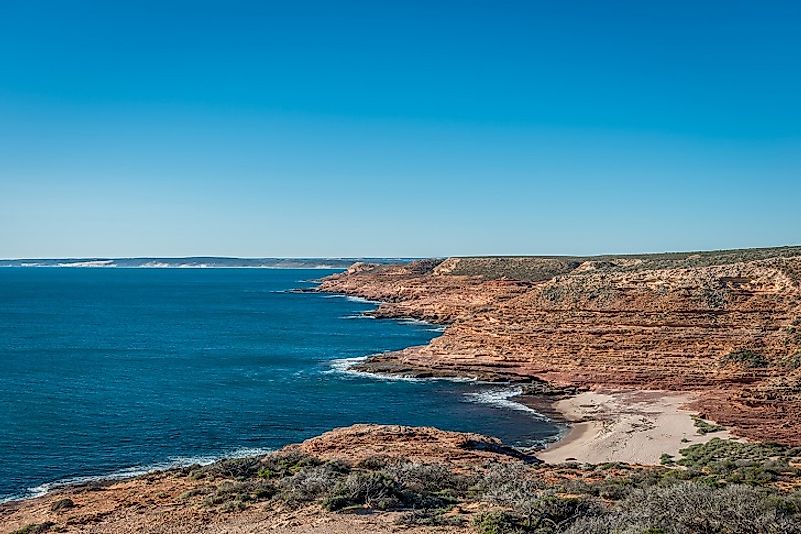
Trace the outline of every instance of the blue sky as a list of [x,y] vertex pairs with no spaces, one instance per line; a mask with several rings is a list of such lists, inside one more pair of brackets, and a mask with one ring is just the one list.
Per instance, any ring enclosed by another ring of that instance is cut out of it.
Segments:
[[4,0],[0,5],[0,257],[233,255],[237,256],[434,256],[487,254],[579,254],[769,246],[801,242],[801,2],[430,1],[416,2],[69,1]]

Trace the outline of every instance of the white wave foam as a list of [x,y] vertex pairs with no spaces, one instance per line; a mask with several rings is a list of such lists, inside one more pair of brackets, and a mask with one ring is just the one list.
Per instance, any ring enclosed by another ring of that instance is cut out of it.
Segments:
[[57,266],[60,267],[74,267],[78,268],[83,267],[116,267],[116,264],[114,264],[113,260],[97,260],[95,261],[81,261],[65,263],[58,263]]
[[446,328],[446,325],[439,325],[422,320],[414,318],[400,318],[396,320],[399,324],[415,326],[425,326],[427,331],[438,332],[444,332]]
[[185,457],[170,457],[165,461],[147,465],[130,466],[104,475],[72,477],[42,484],[28,489],[23,493],[5,496],[0,496],[0,504],[11,501],[34,498],[44,495],[56,489],[67,486],[83,484],[94,482],[123,480],[157,472],[194,465],[208,465],[223,459],[230,459],[264,455],[272,451],[274,449],[260,448],[239,448],[223,454]]
[[342,294],[329,294],[322,297],[325,298],[343,298],[348,301],[355,303],[377,305],[381,302],[367,299],[362,297],[346,295]]
[[363,356],[359,357],[342,358],[329,361],[330,369],[326,372],[330,373],[335,372],[361,375],[368,374],[363,372],[350,369],[355,365],[367,360],[368,356]]
[[373,316],[362,314],[353,314],[351,315],[341,316],[340,319],[375,319],[375,317]]
[[546,416],[529,407],[522,403],[512,400],[510,400],[524,393],[521,387],[512,387],[514,388],[492,389],[487,391],[467,393],[465,395],[470,402],[485,404],[503,409],[508,409],[530,413],[538,418],[545,420],[549,420]]
[[362,357],[342,358],[329,361],[330,369],[322,372],[325,374],[337,373],[383,381],[423,382],[432,381],[440,381],[462,383],[483,383],[476,379],[464,377],[419,377],[376,373],[352,369],[356,364],[361,363],[367,360],[370,356],[360,356]]
[[408,325],[425,326],[432,326],[432,323],[418,319],[413,318],[409,318],[403,317],[405,318],[399,318],[395,320],[400,324]]
[[345,299],[351,302],[357,303],[368,304],[380,304],[380,302],[356,296],[345,296]]
[[[214,268],[214,266],[206,263],[178,263],[180,264],[158,261],[152,261],[133,266],[131,267],[144,269],[153,268],[164,269],[168,268],[175,269],[199,269]],[[233,266],[229,268],[251,268],[248,266]]]

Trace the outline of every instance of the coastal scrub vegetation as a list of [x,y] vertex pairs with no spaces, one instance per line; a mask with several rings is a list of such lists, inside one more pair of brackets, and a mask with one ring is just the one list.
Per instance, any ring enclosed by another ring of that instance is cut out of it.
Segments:
[[458,474],[443,466],[434,464],[423,464],[379,457],[369,458],[353,466],[339,461],[325,461],[299,452],[277,453],[261,458],[226,460],[204,467],[197,466],[185,469],[184,474],[205,484],[181,495],[184,500],[202,496],[202,504],[223,511],[237,511],[257,502],[276,501],[292,508],[314,502],[321,504],[327,510],[338,512],[356,509],[393,510],[407,510],[414,512],[402,519],[409,524],[455,524],[462,520],[444,516],[455,504],[466,499],[475,484],[473,475]]
[[480,257],[461,257],[450,272],[456,275],[481,276],[488,279],[499,279],[504,278],[536,282],[567,274],[580,266],[583,262],[590,261],[595,262],[597,268],[610,271],[630,271],[653,270],[677,268],[697,268],[776,258],[797,256],[801,247],[780,247],[778,248],[746,249],[677,253],[614,255],[575,257],[562,256]]
[[704,435],[719,432],[725,430],[723,426],[711,423],[698,416],[692,416],[692,418],[698,434]]
[[801,533],[801,449],[772,444],[746,443],[715,438],[708,442],[687,447],[661,467],[641,467],[615,463],[595,465],[572,463],[555,466],[540,466],[511,461],[457,469],[447,466],[376,456],[352,464],[334,460],[325,460],[296,451],[274,453],[263,458],[228,460],[204,467],[185,468],[184,473],[202,484],[181,496],[222,512],[234,512],[262,502],[291,509],[313,504],[335,513],[364,510],[401,512],[398,524],[410,526],[461,525],[479,534],[632,533],[672,534],[697,533]]
[[722,363],[729,363],[738,364],[748,368],[768,368],[769,362],[765,356],[756,351],[748,349],[741,349],[730,352],[722,358]]
[[72,499],[68,498],[64,498],[56,501],[50,507],[51,511],[57,512],[71,509],[75,507],[75,504]]
[[47,521],[48,522],[27,525],[19,529],[12,531],[11,534],[38,534],[46,532],[50,530],[55,526],[55,523]]

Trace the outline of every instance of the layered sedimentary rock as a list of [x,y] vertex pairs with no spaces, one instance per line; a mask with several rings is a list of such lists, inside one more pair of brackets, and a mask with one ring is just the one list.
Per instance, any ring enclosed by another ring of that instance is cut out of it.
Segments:
[[580,258],[459,258],[385,266],[358,264],[345,272],[325,279],[319,289],[383,301],[373,314],[380,317],[409,316],[449,325],[443,334],[428,345],[377,356],[364,365],[368,370],[420,375],[474,376],[489,379],[524,381],[539,379],[562,385],[691,391],[702,393],[698,407],[708,417],[733,428],[739,435],[801,445],[801,247],[681,254]]

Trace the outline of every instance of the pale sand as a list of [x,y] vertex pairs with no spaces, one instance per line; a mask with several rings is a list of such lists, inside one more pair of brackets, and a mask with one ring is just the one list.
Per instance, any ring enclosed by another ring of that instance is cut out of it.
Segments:
[[724,439],[734,439],[730,432],[724,431],[703,435],[699,434],[691,416],[698,413],[682,407],[696,399],[692,394],[661,391],[595,391],[583,393],[555,403],[554,408],[568,420],[573,422],[567,436],[536,455],[547,463],[561,463],[573,459],[579,462],[593,463],[618,462],[648,465],[659,465],[661,454],[666,453],[678,457],[678,451],[693,444],[706,442],[716,437]]

